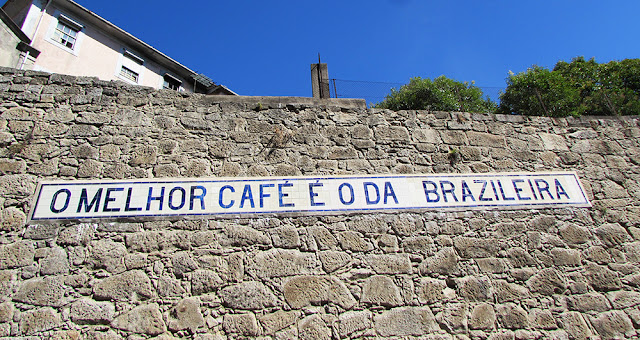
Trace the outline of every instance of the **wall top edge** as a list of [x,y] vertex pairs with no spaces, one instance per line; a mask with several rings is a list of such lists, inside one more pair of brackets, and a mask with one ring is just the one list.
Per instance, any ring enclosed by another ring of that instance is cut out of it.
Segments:
[[[0,66],[0,75],[7,77],[23,77],[46,78],[46,83],[70,86],[94,86],[122,90],[133,96],[147,96],[167,98],[181,98],[196,101],[202,104],[215,104],[224,103],[241,105],[248,109],[256,110],[291,107],[300,108],[327,108],[340,111],[365,111],[369,114],[382,114],[395,112],[385,109],[368,108],[365,100],[357,98],[335,98],[323,99],[308,97],[278,96],[244,96],[208,95],[175,91],[128,84],[122,81],[105,81],[93,76],[76,76],[29,70],[22,70]],[[395,113],[408,118],[416,114],[432,114],[435,118],[462,122],[471,121],[496,121],[507,123],[518,124],[533,120],[553,122],[560,125],[571,126],[585,126],[604,121],[634,121],[633,126],[640,116],[604,116],[586,115],[578,117],[569,116],[565,117],[529,116],[486,113],[453,112],[424,110],[400,110]],[[38,84],[44,84],[39,80]]]

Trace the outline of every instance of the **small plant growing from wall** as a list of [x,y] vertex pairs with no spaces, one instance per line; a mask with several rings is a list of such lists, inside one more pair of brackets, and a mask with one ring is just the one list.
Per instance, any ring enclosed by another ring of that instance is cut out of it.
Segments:
[[458,163],[462,160],[462,156],[458,149],[454,148],[453,148],[449,150],[448,156],[450,163],[451,167],[452,166]]

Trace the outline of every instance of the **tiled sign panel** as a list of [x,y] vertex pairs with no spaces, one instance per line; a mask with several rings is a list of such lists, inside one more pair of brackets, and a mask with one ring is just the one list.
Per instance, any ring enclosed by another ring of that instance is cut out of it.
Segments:
[[541,173],[457,174],[335,176],[189,179],[180,178],[164,179],[43,182],[39,183],[30,217],[31,222],[46,221],[112,219],[120,219],[144,217],[209,216],[231,217],[270,214],[331,214],[369,212],[374,211],[452,209],[456,210],[509,208],[514,209],[529,209],[543,207],[587,207],[591,205],[574,171]]

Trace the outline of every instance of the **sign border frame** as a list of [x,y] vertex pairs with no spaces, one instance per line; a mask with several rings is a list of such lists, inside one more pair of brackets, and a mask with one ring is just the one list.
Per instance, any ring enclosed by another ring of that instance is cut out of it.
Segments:
[[[558,207],[565,207],[588,208],[592,206],[576,171],[547,171],[543,172],[510,172],[488,173],[465,173],[387,174],[364,175],[366,174],[287,176],[244,177],[208,177],[202,178],[184,177],[137,179],[101,179],[64,181],[66,180],[47,180],[39,181],[32,199],[31,209],[28,215],[27,224],[45,224],[71,222],[103,222],[107,221],[120,222],[164,220],[197,219],[223,219],[273,217],[278,216],[295,217],[311,215],[354,215],[360,212],[368,214],[375,212],[388,214],[395,212],[418,212],[418,213],[439,211],[492,210],[533,210]],[[63,184],[72,186],[103,183],[111,185],[118,184],[194,183],[239,182],[317,180],[358,179],[403,178],[428,177],[449,178],[472,177],[476,176],[489,177],[514,177],[531,175],[542,176],[573,176],[578,186],[585,203],[571,203],[567,202],[551,203],[530,203],[519,205],[485,204],[479,205],[458,205],[442,207],[406,207],[335,209],[299,209],[243,213],[233,212],[174,214],[122,215],[117,215],[106,217],[85,217],[33,218],[38,207],[42,187],[49,185],[58,185]]]

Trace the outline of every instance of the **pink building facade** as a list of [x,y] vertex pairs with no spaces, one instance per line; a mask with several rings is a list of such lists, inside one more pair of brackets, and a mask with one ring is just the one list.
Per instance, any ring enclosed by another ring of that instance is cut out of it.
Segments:
[[103,80],[118,80],[131,84],[147,86],[152,88],[211,94],[224,94],[235,95],[235,93],[224,86],[216,84],[206,76],[198,74],[137,38],[71,0],[7,0],[2,9],[31,40],[30,46],[40,54],[23,50],[15,65],[0,65],[21,69],[26,69],[79,76],[93,76]]

